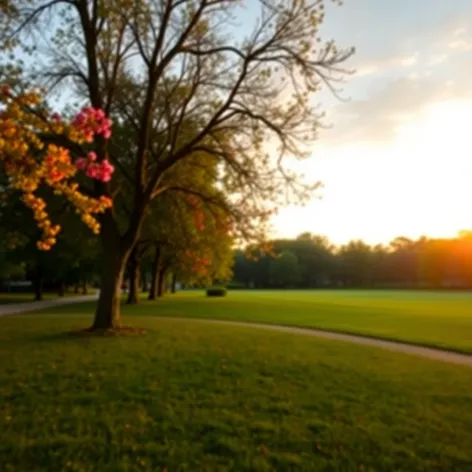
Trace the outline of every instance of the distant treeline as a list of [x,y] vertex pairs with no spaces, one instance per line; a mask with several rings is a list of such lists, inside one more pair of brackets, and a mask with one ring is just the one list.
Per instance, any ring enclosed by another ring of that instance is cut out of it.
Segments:
[[340,247],[333,246],[327,238],[305,233],[294,239],[275,240],[272,244],[273,255],[258,254],[256,261],[246,257],[243,251],[235,251],[234,284],[250,288],[312,288],[335,287],[370,288],[374,287],[395,288],[472,288],[472,237],[470,233],[463,233],[455,239],[430,239],[423,237],[417,240],[412,240],[405,237],[398,237],[389,244],[372,246],[358,239]]

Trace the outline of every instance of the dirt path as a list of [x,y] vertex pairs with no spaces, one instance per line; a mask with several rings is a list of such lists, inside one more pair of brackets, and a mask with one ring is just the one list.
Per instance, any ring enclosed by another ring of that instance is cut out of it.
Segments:
[[327,331],[306,328],[302,328],[256,323],[215,320],[206,319],[202,320],[192,319],[201,322],[237,326],[242,326],[260,329],[265,329],[288,333],[291,333],[347,342],[368,346],[377,347],[389,350],[418,356],[444,362],[458,364],[472,367],[472,355],[456,353],[439,349],[425,347],[393,341],[389,341],[371,338],[358,335],[345,334]]
[[18,314],[64,305],[97,300],[98,298],[98,291],[96,294],[87,296],[67,297],[50,300],[26,302],[27,303],[13,303],[4,305],[0,305],[0,317],[7,315]]

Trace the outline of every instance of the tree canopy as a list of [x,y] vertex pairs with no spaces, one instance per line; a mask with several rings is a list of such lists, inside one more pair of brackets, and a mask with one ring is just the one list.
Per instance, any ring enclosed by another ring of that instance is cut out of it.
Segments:
[[[323,117],[312,98],[324,85],[336,94],[336,86],[345,74],[344,64],[354,50],[338,48],[333,40],[323,41],[319,33],[324,17],[324,2],[320,0],[257,1],[258,14],[248,33],[243,36],[234,22],[245,2],[230,0],[169,0],[158,2],[143,0],[14,0],[2,4],[3,15],[0,19],[0,45],[13,54],[13,64],[3,64],[3,75],[15,87],[31,84],[42,87],[47,97],[54,93],[105,112],[132,143],[123,148],[118,132],[116,140],[97,138],[89,150],[99,166],[109,160],[117,170],[114,179],[96,182],[93,193],[95,197],[117,199],[122,191],[126,196],[127,210],[124,214],[116,207],[108,208],[99,218],[104,266],[94,328],[107,328],[120,326],[119,307],[120,288],[127,261],[139,240],[151,202],[169,189],[166,179],[174,171],[180,176],[179,164],[199,156],[198,161],[216,160],[215,184],[225,195],[224,212],[230,220],[231,238],[259,243],[265,239],[268,219],[275,207],[288,201],[303,202],[316,186],[302,180],[285,164],[288,157],[304,159],[316,137]],[[18,53],[32,57],[19,63]],[[91,162],[81,161],[86,172]]]

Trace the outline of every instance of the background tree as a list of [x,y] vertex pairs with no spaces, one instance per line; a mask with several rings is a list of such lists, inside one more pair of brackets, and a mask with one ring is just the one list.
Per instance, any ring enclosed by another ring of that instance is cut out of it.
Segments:
[[362,286],[367,287],[372,285],[372,261],[372,252],[371,247],[362,241],[350,241],[348,244],[341,247],[338,254],[338,258],[340,259],[340,276],[345,286]]
[[11,198],[0,207],[0,223],[2,230],[1,240],[7,253],[4,252],[5,262],[4,268],[10,267],[14,268],[16,275],[24,275],[33,281],[36,299],[41,300],[43,286],[58,291],[60,295],[64,295],[66,287],[72,285],[77,287],[81,286],[84,292],[87,285],[97,273],[100,262],[100,255],[98,249],[98,239],[80,222],[72,208],[62,202],[55,202],[45,197],[53,219],[62,225],[62,230],[57,237],[57,241],[49,251],[45,252],[38,249],[36,244],[40,235],[40,230],[32,223],[30,210],[24,206],[18,198]]
[[160,294],[156,286],[162,286],[162,279],[169,273],[176,277],[179,281],[189,284],[210,284],[215,280],[225,281],[231,277],[231,267],[233,262],[232,247],[233,240],[226,225],[227,215],[225,211],[225,205],[222,194],[219,201],[214,194],[210,202],[208,198],[205,205],[199,200],[206,199],[205,195],[176,191],[168,191],[153,206],[155,210],[147,228],[143,233],[143,242],[147,240],[152,241],[155,247],[155,256],[159,259],[154,262],[153,267],[154,272],[151,287],[151,300]]
[[246,288],[252,288],[253,280],[253,275],[252,268],[253,262],[248,259],[244,251],[240,249],[234,250],[234,280],[242,284]]
[[332,276],[333,264],[333,257],[332,248],[327,238],[320,236],[316,236],[309,233],[303,233],[294,240],[282,240],[274,242],[274,249],[278,252],[286,250],[294,253],[297,257],[300,267],[300,280],[301,286],[308,288],[313,288],[321,286],[328,285]]
[[419,276],[419,254],[418,250],[420,246],[424,244],[425,240],[416,241],[403,237],[396,237],[390,244],[390,249],[389,262],[387,270],[390,283],[397,286],[412,286],[418,282]]
[[[455,238],[447,239],[429,239],[424,237],[414,240],[403,237],[396,238],[387,245],[370,245],[361,241],[354,241],[339,247],[330,244],[326,238],[305,233],[294,239],[275,240],[270,243],[276,254],[289,253],[296,256],[299,273],[296,283],[293,278],[290,283],[293,287],[304,288],[331,287],[373,288],[424,288],[435,289],[472,287],[472,238],[464,233]],[[268,288],[280,287],[284,285],[282,264],[270,254],[238,249],[234,253],[235,266],[233,283],[242,283],[245,287]],[[254,260],[251,256],[255,254],[259,255]]]
[[294,253],[286,251],[273,258],[270,264],[269,274],[271,283],[275,286],[286,288],[294,286],[300,282],[301,278],[301,272],[298,259]]

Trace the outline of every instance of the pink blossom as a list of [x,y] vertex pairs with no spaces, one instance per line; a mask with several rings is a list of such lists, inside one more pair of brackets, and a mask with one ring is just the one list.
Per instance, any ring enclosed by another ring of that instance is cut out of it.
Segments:
[[101,175],[100,174],[100,168],[96,165],[98,164],[90,164],[86,171],[86,175],[91,178],[93,178],[99,180],[100,180]]
[[101,164],[100,170],[101,172],[101,179],[103,182],[107,182],[111,180],[112,175],[114,171],[114,166],[110,164],[109,160],[104,160]]
[[112,173],[114,171],[114,167],[108,160],[104,160],[102,163],[102,167],[104,171]]
[[74,124],[78,124],[79,125],[84,123],[86,118],[85,114],[83,111],[76,115],[76,116],[73,121]]
[[94,135],[102,135],[105,139],[109,139],[111,135],[111,130],[112,122],[106,115],[103,110],[88,106],[83,108],[76,116],[73,121],[73,125],[82,133],[86,142],[92,142]]
[[[94,136],[100,135],[107,139],[111,137],[111,131],[112,121],[108,118],[103,110],[87,106],[82,109],[75,117],[72,123],[81,134],[86,142],[93,142]],[[98,156],[94,151],[89,151],[86,157],[79,158],[74,162],[77,168],[84,171],[88,177],[105,182],[110,181],[115,168],[108,160],[98,161]]]
[[88,164],[86,159],[84,158],[79,158],[75,160],[75,166],[80,170],[85,170]]
[[[91,159],[87,161],[84,157],[80,159],[78,159],[81,170],[85,170],[87,176],[94,179],[104,182],[109,182],[111,179],[114,171],[114,167],[107,159],[99,163],[95,162]],[[96,159],[96,153],[89,153],[89,158],[91,154]]]

